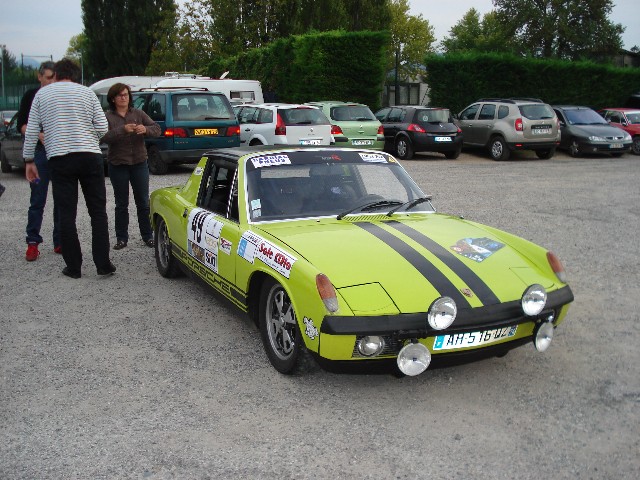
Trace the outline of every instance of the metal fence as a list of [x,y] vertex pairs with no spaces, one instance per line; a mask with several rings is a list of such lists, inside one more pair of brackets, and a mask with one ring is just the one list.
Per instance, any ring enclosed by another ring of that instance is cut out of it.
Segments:
[[3,90],[0,94],[0,110],[18,110],[21,99],[25,92],[33,88],[40,86],[39,81],[34,83],[27,83],[16,85],[5,85]]

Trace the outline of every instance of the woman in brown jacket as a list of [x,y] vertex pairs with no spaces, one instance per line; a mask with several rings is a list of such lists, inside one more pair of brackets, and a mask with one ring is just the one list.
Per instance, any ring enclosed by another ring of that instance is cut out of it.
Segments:
[[129,184],[132,188],[136,206],[140,233],[145,244],[150,247],[155,246],[149,216],[149,173],[147,161],[147,154],[144,137],[159,137],[161,129],[145,112],[134,108],[130,87],[122,83],[116,83],[108,91],[107,98],[110,108],[106,113],[109,129],[102,141],[108,145],[108,166],[115,199],[115,217],[116,243],[113,248],[119,250],[127,246],[129,217],[128,207],[129,203]]

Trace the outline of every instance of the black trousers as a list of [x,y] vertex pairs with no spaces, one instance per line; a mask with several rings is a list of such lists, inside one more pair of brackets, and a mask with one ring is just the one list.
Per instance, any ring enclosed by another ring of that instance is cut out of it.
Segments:
[[89,152],[77,152],[61,156],[53,157],[49,159],[54,201],[58,207],[60,224],[60,234],[63,257],[68,268],[75,272],[80,272],[83,259],[76,223],[78,200],[78,185],[80,185],[91,221],[92,235],[92,254],[94,263],[97,268],[108,268],[110,263],[109,254],[109,242],[108,219],[106,209],[106,192],[103,161],[102,155]]

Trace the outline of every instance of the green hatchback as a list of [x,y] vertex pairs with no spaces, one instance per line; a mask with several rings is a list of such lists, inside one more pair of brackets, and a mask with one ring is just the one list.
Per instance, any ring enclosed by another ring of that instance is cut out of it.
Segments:
[[383,150],[384,146],[384,131],[380,122],[366,105],[357,103],[336,101],[325,101],[323,102],[310,102],[306,104],[321,109],[331,122],[331,132],[337,147],[350,147]]

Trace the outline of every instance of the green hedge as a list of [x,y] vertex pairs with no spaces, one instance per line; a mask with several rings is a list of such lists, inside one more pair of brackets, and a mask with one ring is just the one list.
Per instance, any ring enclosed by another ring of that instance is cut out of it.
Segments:
[[430,87],[431,105],[445,106],[456,112],[478,99],[484,97],[528,97],[539,98],[550,104],[572,104],[585,105],[597,108],[623,106],[629,95],[640,90],[640,68],[622,68],[588,62],[576,62],[556,60],[526,58],[503,54],[469,54],[428,55],[425,61],[427,82]]
[[373,111],[380,107],[380,99],[385,77],[386,54],[390,40],[390,33],[362,31],[356,32],[332,31],[290,37],[278,40],[263,48],[255,49],[228,59],[219,59],[209,64],[207,75],[218,76],[229,70],[231,78],[257,79],[261,82],[266,99],[284,102],[301,103],[310,101],[337,100],[359,102],[369,105]]

